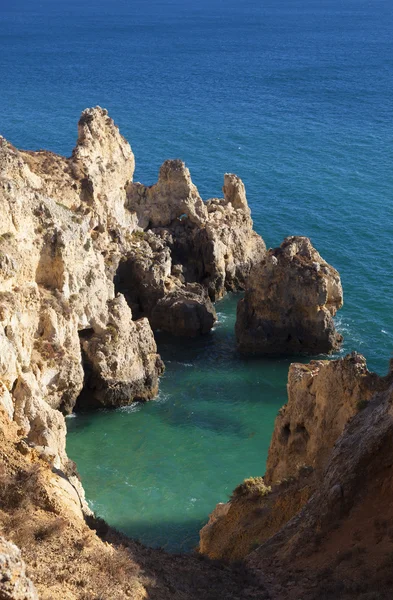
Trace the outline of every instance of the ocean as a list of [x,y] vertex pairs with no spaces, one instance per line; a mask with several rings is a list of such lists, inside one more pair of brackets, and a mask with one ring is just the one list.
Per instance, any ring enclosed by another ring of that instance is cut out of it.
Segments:
[[[183,158],[203,198],[220,196],[224,172],[234,172],[244,180],[256,231],[272,246],[278,246],[286,235],[307,235],[324,258],[341,272],[345,304],[336,319],[345,340],[340,356],[355,349],[366,355],[370,369],[385,374],[393,348],[392,273],[393,237],[393,2],[389,0],[198,0],[67,0],[0,0],[0,133],[17,147],[34,150],[44,148],[69,156],[75,143],[78,117],[83,109],[97,104],[106,108],[132,146],[136,159],[135,179],[147,184],[155,183],[160,165],[167,158]],[[233,488],[249,475],[262,475],[276,411],[286,401],[286,378],[290,359],[243,359],[236,355],[233,328],[238,297],[230,295],[217,305],[220,321],[207,337],[186,342],[158,335],[159,349],[167,365],[158,400],[117,411],[81,415],[68,419],[68,453],[78,464],[89,502],[99,516],[147,544],[175,551],[189,551],[198,542],[198,531],[217,502],[226,501]]]

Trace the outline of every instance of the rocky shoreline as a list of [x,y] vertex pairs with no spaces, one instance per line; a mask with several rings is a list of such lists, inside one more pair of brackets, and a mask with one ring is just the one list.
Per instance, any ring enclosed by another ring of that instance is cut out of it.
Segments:
[[[34,584],[41,598],[99,598],[104,581],[111,583],[105,598],[300,598],[319,598],[319,565],[308,583],[294,572],[290,577],[299,584],[286,586],[284,570],[304,569],[328,542],[333,525],[343,528],[361,500],[358,488],[363,472],[388,487],[391,373],[385,379],[368,372],[363,356],[355,354],[336,361],[312,361],[309,365],[291,364],[288,380],[288,403],[277,416],[265,477],[239,485],[228,504],[218,506],[201,533],[200,558],[193,556],[172,558],[159,551],[145,549],[95,519],[86,504],[76,468],[65,452],[65,416],[77,408],[116,407],[155,397],[164,368],[152,331],[162,330],[178,336],[194,337],[208,333],[217,319],[213,303],[229,291],[246,291],[239,304],[236,331],[239,351],[245,354],[332,353],[342,341],[332,319],[344,301],[339,273],[322,258],[306,237],[287,237],[279,248],[269,250],[254,229],[243,183],[235,174],[224,174],[223,199],[202,200],[186,166],[179,160],[167,160],[161,167],[157,183],[149,187],[133,182],[135,163],[131,148],[105,110],[98,107],[84,111],[79,122],[77,142],[70,159],[45,151],[19,151],[0,136],[0,447],[2,488],[0,510],[2,540],[0,546],[0,597],[26,600],[37,597]],[[241,570],[208,559],[243,560]],[[7,540],[17,542],[34,585],[28,580],[18,552]],[[359,583],[362,564],[352,567]],[[324,538],[316,551],[316,533]],[[325,583],[335,581],[334,575],[325,574]],[[356,597],[344,589],[342,598]],[[381,586],[388,582],[382,569]]]

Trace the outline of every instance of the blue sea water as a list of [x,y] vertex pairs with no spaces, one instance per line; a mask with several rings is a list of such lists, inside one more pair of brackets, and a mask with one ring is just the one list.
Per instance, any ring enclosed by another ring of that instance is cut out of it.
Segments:
[[[220,195],[224,172],[234,172],[244,179],[256,229],[270,246],[277,246],[287,234],[308,235],[323,257],[341,271],[346,303],[336,322],[346,338],[343,351],[361,350],[372,369],[385,373],[393,346],[392,275],[393,233],[393,0],[150,0],[0,0],[0,133],[18,147],[29,149],[46,148],[69,156],[75,141],[78,116],[85,107],[98,104],[108,109],[136,154],[136,179],[149,184],[155,182],[160,164],[169,157],[184,159],[203,198]],[[236,299],[228,297],[218,307],[222,319],[211,336],[183,345],[167,338],[157,339],[167,367],[158,401],[123,411],[78,416],[69,421],[68,449],[81,471],[88,498],[101,516],[149,544],[185,550],[196,544],[198,528],[217,501],[222,501],[245,476],[262,474],[276,409],[284,402],[288,361],[240,360],[234,352],[233,324]]]

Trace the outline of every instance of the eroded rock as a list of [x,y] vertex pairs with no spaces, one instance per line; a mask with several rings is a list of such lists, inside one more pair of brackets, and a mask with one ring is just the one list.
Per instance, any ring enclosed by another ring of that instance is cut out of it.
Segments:
[[12,543],[7,541],[2,537],[0,537],[0,598],[3,600],[38,600],[38,596],[35,588],[31,580],[27,577],[25,564],[21,557],[21,553],[18,547]]
[[108,311],[108,322],[106,328],[101,332],[93,333],[82,340],[82,347],[86,364],[87,381],[85,389],[79,401],[80,406],[90,405],[113,407],[127,405],[136,400],[147,400],[152,398],[158,393],[158,377],[163,371],[163,364],[157,352],[155,340],[147,319],[133,321],[131,311],[123,295],[118,295],[115,299],[109,302]]
[[278,249],[269,250],[264,259],[254,267],[249,277],[245,296],[238,304],[236,327],[236,334],[239,351],[245,353],[256,353],[270,355],[306,353],[311,354],[330,353],[338,349],[342,341],[342,336],[336,331],[333,318],[343,303],[343,293],[339,274],[333,267],[326,263],[312,245],[309,239],[304,237],[287,237]]
[[[239,486],[232,495],[230,502],[218,505],[200,534],[199,551],[213,559],[240,560],[259,547],[265,559],[269,560],[269,550],[262,551],[266,544],[267,549],[271,547],[269,540],[282,539],[280,530],[291,532],[291,542],[302,553],[295,526],[290,527],[290,523],[302,523],[302,510],[307,512],[310,502],[314,507],[314,521],[304,533],[303,542],[309,537],[315,540],[315,532],[319,531],[318,508],[313,502],[314,495],[323,486],[326,496],[323,501],[332,516],[336,510],[340,515],[345,505],[350,467],[345,466],[346,460],[352,465],[352,458],[349,453],[343,454],[341,467],[347,473],[342,476],[332,470],[329,482],[325,485],[326,470],[335,455],[337,464],[340,460],[336,450],[338,441],[344,439],[361,413],[369,410],[368,406],[378,402],[391,389],[393,382],[393,370],[385,378],[368,371],[364,357],[354,352],[343,359],[332,361],[312,361],[309,365],[291,364],[288,377],[288,403],[280,410],[276,420],[268,455],[266,475],[262,478],[251,478]],[[280,542],[280,557],[293,549]],[[359,446],[363,443],[359,432],[358,439]],[[358,479],[361,472],[358,464]]]
[[[100,337],[112,317],[109,308],[115,295],[113,280],[117,265],[136,226],[136,217],[126,207],[126,186],[132,181],[134,162],[132,151],[105,110],[97,108],[85,110],[80,119],[77,145],[70,159],[47,152],[20,152],[0,137],[0,360],[1,404],[22,429],[29,443],[48,448],[55,456],[54,463],[57,468],[66,465],[64,419],[59,411],[71,413],[85,383],[79,335],[80,331],[91,331]],[[150,326],[146,323],[128,327],[129,360],[126,372],[121,376],[119,366],[112,377],[124,383],[128,377],[137,379],[127,383],[138,390],[138,396],[152,397],[157,390],[157,383],[162,367],[157,355]],[[135,360],[134,370],[129,366]]]
[[322,473],[335,442],[343,432],[346,425],[370,399],[378,391],[386,389],[392,377],[383,378],[367,370],[366,359],[361,355],[354,352],[341,359],[330,361],[312,361],[308,364],[294,363],[290,365],[288,376],[288,403],[281,408],[276,419],[268,455],[265,479],[267,483],[275,483],[297,475],[300,468],[309,466],[318,473]]
[[138,225],[144,229],[170,225],[174,220],[183,216],[199,226],[203,226],[207,219],[207,209],[200,196],[196,187],[192,182],[189,170],[181,160],[166,160],[161,167],[157,184],[147,187],[137,183],[129,185],[127,189],[128,209],[138,215]]

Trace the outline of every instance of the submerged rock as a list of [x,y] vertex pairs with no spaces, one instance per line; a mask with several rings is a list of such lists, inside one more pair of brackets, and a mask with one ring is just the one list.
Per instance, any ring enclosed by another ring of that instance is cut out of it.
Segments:
[[343,304],[343,293],[339,274],[333,267],[326,263],[312,245],[308,237],[287,237],[278,249],[269,250],[265,257],[254,267],[247,282],[245,297],[238,304],[236,327],[236,334],[239,351],[243,353],[257,353],[270,355],[307,353],[311,354],[330,353],[338,349],[342,341],[342,336],[336,331],[333,319],[337,311]]

